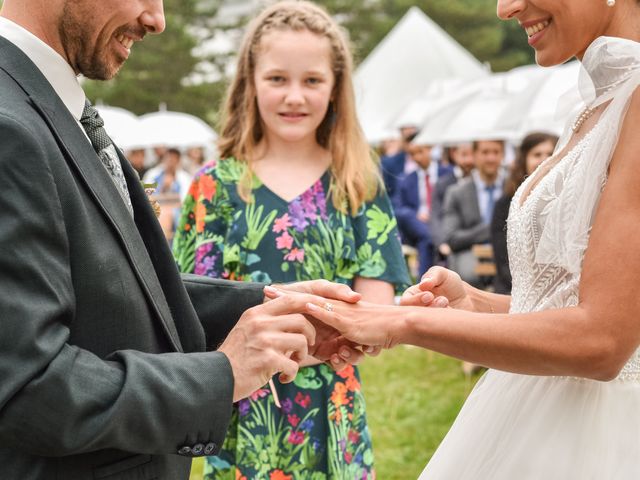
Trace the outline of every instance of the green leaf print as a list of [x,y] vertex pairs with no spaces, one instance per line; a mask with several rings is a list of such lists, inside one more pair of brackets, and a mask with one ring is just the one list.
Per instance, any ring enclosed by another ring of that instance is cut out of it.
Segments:
[[373,249],[370,244],[363,244],[358,250],[358,263],[360,267],[359,274],[364,277],[373,278],[379,277],[386,271],[387,264],[382,255],[380,250],[376,250],[373,254]]
[[236,244],[232,245],[229,245],[224,248],[223,255],[223,263],[226,267],[231,269],[240,262],[240,246]]
[[216,173],[218,177],[222,182],[235,184],[240,180],[246,169],[246,164],[233,158],[230,158],[219,161],[216,167]]
[[256,208],[255,202],[251,202],[246,208],[245,213],[247,228],[247,232],[245,237],[242,242],[242,246],[248,250],[256,250],[259,244],[269,230],[277,214],[277,210],[273,210],[264,218],[262,218],[264,208],[263,204]]
[[373,205],[371,209],[367,210],[366,215],[369,219],[367,222],[368,235],[366,240],[377,238],[377,245],[384,245],[388,240],[388,235],[396,226],[396,220],[380,209],[377,205]]
[[176,261],[181,272],[191,273],[195,271],[196,232],[194,227],[187,232],[183,231],[181,235],[177,236],[177,241],[174,247],[174,254],[179,253],[176,257]]
[[295,378],[294,383],[298,387],[306,389],[315,390],[319,389],[322,385],[322,381],[319,377],[317,373],[315,368],[301,368]]

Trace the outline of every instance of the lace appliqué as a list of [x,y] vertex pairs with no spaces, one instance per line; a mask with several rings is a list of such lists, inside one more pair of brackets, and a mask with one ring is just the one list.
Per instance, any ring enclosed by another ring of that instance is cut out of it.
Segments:
[[[556,203],[560,198],[567,207],[574,204],[566,199],[581,193],[570,187],[574,182],[570,181],[571,175],[580,167],[583,152],[588,151],[591,143],[598,141],[598,125],[583,138],[529,191],[529,184],[536,175],[530,176],[517,191],[512,201],[508,220],[507,243],[513,282],[510,313],[521,313],[576,306],[579,299],[580,272],[572,273],[558,264],[536,262],[536,254],[544,228],[562,228],[562,221],[557,215],[550,218],[548,214],[554,210],[557,214]],[[622,380],[640,381],[640,348],[626,364],[617,379]],[[561,219],[575,214],[574,210],[568,208],[560,214]],[[521,206],[522,195],[526,191],[530,192]],[[602,177],[602,188],[606,182],[606,177]],[[560,224],[548,225],[549,220]]]

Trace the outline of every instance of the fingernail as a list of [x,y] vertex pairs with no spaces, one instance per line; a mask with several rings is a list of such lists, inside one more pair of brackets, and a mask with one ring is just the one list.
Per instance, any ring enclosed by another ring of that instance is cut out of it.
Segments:
[[334,354],[331,358],[332,363],[337,365],[341,363],[341,362],[338,356]]
[[269,294],[275,296],[276,296],[280,294],[279,290],[278,290],[274,287],[268,285],[266,286],[265,286],[263,291],[267,294]]
[[344,358],[346,359],[351,357],[351,352],[347,349],[343,349],[340,351],[340,355]]
[[434,303],[439,307],[445,307],[448,305],[448,301],[446,299],[442,298],[438,298]]
[[432,294],[429,292],[422,295],[421,300],[424,304],[427,304],[434,300],[433,294]]
[[315,311],[320,311],[320,308],[314,304],[310,303],[307,303],[306,306],[308,310]]
[[366,353],[370,353],[374,352],[375,348],[372,346],[368,346],[364,348],[364,352]]

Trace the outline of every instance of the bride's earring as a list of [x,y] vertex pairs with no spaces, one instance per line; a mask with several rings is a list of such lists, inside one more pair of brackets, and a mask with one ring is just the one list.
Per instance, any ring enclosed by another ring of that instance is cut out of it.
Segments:
[[616,1],[617,0],[607,0],[607,6],[612,7],[615,5]]

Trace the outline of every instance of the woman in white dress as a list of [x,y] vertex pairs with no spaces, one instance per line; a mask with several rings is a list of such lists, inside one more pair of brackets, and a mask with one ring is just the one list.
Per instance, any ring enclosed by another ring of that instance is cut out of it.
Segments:
[[[578,88],[583,100],[554,153],[523,184],[514,197],[508,222],[508,244],[513,280],[512,297],[482,292],[462,282],[456,274],[438,267],[427,272],[421,284],[410,288],[403,297],[403,307],[382,307],[361,303],[355,306],[317,301],[307,306],[310,313],[340,331],[346,338],[364,345],[379,345],[389,348],[400,343],[416,345],[490,367],[468,399],[453,426],[420,478],[437,480],[604,479],[640,479],[640,293],[640,149],[640,92],[636,93],[640,75],[640,0],[498,0],[498,15],[504,19],[516,18],[526,31],[540,65],[557,65],[575,56],[583,63]],[[445,296],[450,308],[424,310],[423,305],[443,302]]]

